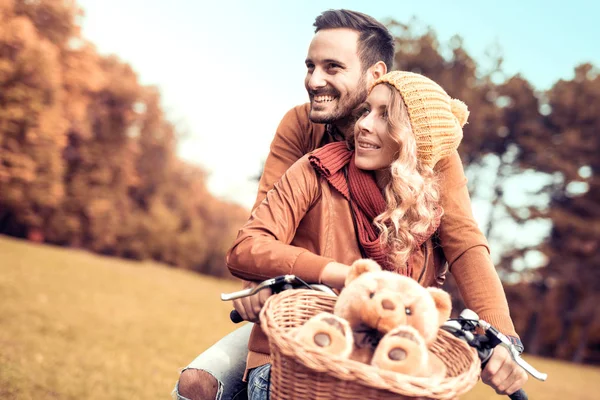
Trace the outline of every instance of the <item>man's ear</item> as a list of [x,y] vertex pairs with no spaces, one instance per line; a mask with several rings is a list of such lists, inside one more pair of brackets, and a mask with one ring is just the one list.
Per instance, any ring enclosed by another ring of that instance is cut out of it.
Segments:
[[439,325],[441,326],[449,318],[451,314],[452,304],[450,296],[446,291],[436,288],[429,287],[427,289],[434,301],[439,313]]
[[374,64],[368,69],[367,74],[367,84],[369,88],[375,80],[376,80],[387,73],[387,69],[386,64],[382,61],[378,61],[378,62]]
[[351,282],[357,278],[364,273],[369,272],[376,272],[382,270],[378,263],[370,259],[359,259],[352,264],[348,273],[345,280],[345,288]]

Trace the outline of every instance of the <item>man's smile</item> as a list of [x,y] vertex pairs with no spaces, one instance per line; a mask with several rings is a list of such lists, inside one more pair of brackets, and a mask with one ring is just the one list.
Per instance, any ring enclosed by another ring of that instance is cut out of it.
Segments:
[[336,97],[331,95],[316,95],[314,96],[313,97],[313,101],[316,103],[325,103],[330,102],[336,99]]

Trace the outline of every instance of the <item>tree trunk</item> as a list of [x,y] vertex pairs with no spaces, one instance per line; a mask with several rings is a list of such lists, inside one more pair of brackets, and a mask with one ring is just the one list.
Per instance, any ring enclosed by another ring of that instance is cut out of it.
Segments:
[[575,363],[584,363],[587,351],[589,337],[594,321],[592,318],[588,318],[582,328],[582,331],[575,351],[573,355],[572,361]]
[[526,331],[523,337],[523,343],[526,350],[528,354],[538,355],[540,350],[540,340],[541,336],[539,320],[539,311],[535,310],[532,314],[529,320]]

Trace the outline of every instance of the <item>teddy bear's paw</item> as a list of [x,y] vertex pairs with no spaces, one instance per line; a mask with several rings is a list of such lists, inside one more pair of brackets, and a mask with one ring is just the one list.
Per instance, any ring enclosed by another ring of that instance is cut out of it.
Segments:
[[399,373],[416,376],[421,376],[425,373],[428,362],[428,351],[422,337],[418,331],[410,326],[398,326],[383,336],[377,347],[373,356],[371,364],[379,368]]
[[296,339],[308,347],[319,349],[329,354],[348,358],[353,348],[353,343],[352,332],[347,321],[332,314],[326,313],[322,313],[313,317],[304,324],[298,328],[295,334]]

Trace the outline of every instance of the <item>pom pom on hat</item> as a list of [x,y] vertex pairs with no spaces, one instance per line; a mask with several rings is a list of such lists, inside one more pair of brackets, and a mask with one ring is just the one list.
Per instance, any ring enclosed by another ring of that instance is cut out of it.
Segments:
[[461,100],[453,99],[434,81],[422,75],[410,72],[400,71],[392,71],[382,76],[372,84],[371,89],[378,84],[387,83],[398,90],[407,108],[411,126],[417,145],[417,156],[422,164],[433,168],[439,160],[450,155],[458,148],[463,136],[462,127],[467,121],[469,114],[467,106]]
[[466,104],[458,99],[451,99],[450,103],[451,109],[452,114],[457,118],[459,122],[462,128],[467,122],[470,113]]

